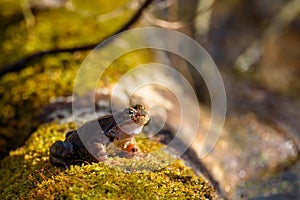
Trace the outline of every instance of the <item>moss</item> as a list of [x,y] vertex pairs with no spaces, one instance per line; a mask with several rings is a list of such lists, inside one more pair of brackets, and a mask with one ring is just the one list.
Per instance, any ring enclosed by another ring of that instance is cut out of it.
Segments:
[[[104,14],[118,8],[122,8],[129,0],[122,0],[117,3],[101,0],[97,1],[97,5],[102,5],[95,7],[95,2],[83,6],[81,1],[72,1],[78,9],[74,11],[65,7],[44,9],[32,8],[35,21],[33,27],[28,27],[21,10],[19,1],[15,1],[5,0],[0,2],[0,22],[0,54],[0,67],[4,66],[28,55],[39,51],[54,48],[66,48],[95,43],[110,34],[127,21],[134,10],[121,9],[119,14],[110,19],[102,21],[97,21],[95,16],[96,10],[98,15]],[[22,144],[29,135],[40,123],[39,117],[42,110],[45,105],[49,104],[51,98],[59,96],[67,96],[72,94],[73,86],[77,71],[89,52],[82,52],[56,54],[42,57],[35,60],[30,63],[24,63],[27,65],[25,69],[17,73],[10,73],[0,78],[0,106],[2,109],[0,115],[0,159],[7,154],[9,149],[14,149]],[[134,53],[124,56],[113,64],[106,74],[105,82],[112,82],[116,80],[129,69],[139,64],[148,63],[151,57],[147,51],[140,53]],[[99,83],[101,87],[105,83]],[[82,14],[83,9],[85,14]]]
[[[10,152],[10,155],[1,161],[0,178],[0,199],[14,199],[21,198],[26,199],[30,198],[37,199],[128,199],[155,199],[159,198],[164,199],[176,198],[180,199],[184,198],[193,199],[212,199],[214,196],[214,190],[200,177],[195,176],[191,170],[183,165],[182,161],[176,160],[169,165],[155,171],[147,170],[143,170],[130,173],[123,170],[110,167],[103,163],[95,163],[91,165],[73,166],[66,170],[54,167],[49,163],[48,156],[48,149],[53,142],[59,139],[63,139],[66,131],[75,127],[71,124],[56,125],[55,123],[42,126],[28,139],[24,146],[15,150]],[[145,139],[139,139],[138,142],[142,151],[153,150],[161,147],[161,144]],[[116,159],[120,162],[134,163],[138,164],[139,161],[134,159]]]
[[[33,133],[22,147],[10,152],[9,156],[0,161],[0,199],[46,199],[89,199],[110,198],[117,199],[168,198],[172,197],[183,198],[212,198],[213,190],[201,178],[196,176],[178,160],[168,166],[159,163],[164,159],[168,161],[170,155],[164,154],[159,155],[155,154],[141,161],[136,159],[128,159],[115,157],[113,160],[117,166],[125,168],[127,172],[118,168],[112,168],[102,163],[83,166],[74,166],[67,170],[63,170],[52,166],[48,159],[48,149],[57,139],[64,139],[64,134],[70,129],[74,129],[72,124],[49,124],[40,127]],[[45,56],[27,64],[25,69],[17,73],[10,73],[0,78],[0,106],[3,110],[0,114],[0,157],[5,150],[14,148],[25,140],[33,129],[39,125],[39,114],[52,97],[71,95],[77,71],[88,52],[76,52]],[[104,21],[95,21],[95,6],[82,8],[90,11],[93,15],[86,16],[74,13],[63,8],[48,9],[44,10],[33,9],[35,23],[31,28],[26,22],[17,1],[4,0],[0,2],[0,34],[0,65],[4,66],[29,54],[50,48],[56,48],[71,47],[95,42],[108,35],[127,20],[132,11],[128,10],[115,18]],[[151,56],[148,51],[134,52],[124,56],[112,64],[111,68],[107,70],[105,81],[109,83],[117,80],[120,76],[133,67],[151,61]],[[138,142],[144,152],[151,151],[159,148],[160,144],[139,138]],[[119,6],[115,3],[101,0],[98,13],[105,13]],[[124,5],[128,0],[121,0],[118,5]],[[81,1],[72,1],[79,5]],[[99,83],[100,86],[106,83]]]
[[33,128],[37,127],[40,122],[39,116],[44,106],[48,104],[51,97],[69,95],[72,93],[73,80],[80,62],[79,58],[74,60],[74,56],[69,54],[62,54],[53,59],[51,57],[42,59],[39,63],[30,66],[18,73],[11,73],[4,76],[0,79],[0,106],[3,110],[0,114],[0,122],[1,126],[0,135],[5,136],[10,139],[7,144],[6,148],[11,149],[22,143],[26,139]]
[[[72,8],[64,6],[56,8],[40,9],[36,7],[31,8],[34,20],[33,25],[28,25],[26,22],[26,16],[23,15],[21,7],[21,1],[4,0],[0,2],[0,28],[1,26],[0,35],[2,36],[0,40],[0,66],[11,63],[25,56],[42,50],[54,48],[62,48],[78,46],[97,42],[111,33],[127,21],[129,17],[133,14],[133,10],[122,9],[129,0],[123,0],[111,3],[111,2],[103,0],[99,0],[87,3],[83,3],[78,1],[73,1],[74,7]],[[115,8],[120,10],[117,15],[107,19],[100,21],[96,19],[102,14],[106,14],[113,11]],[[98,12],[94,12],[96,8]]]
[[[0,2],[0,68],[33,53],[54,48],[61,48],[74,47],[94,43],[109,35],[127,21],[134,11],[123,7],[130,1],[126,0],[117,1],[119,3],[100,0],[84,4],[80,1],[73,1],[73,8],[66,6],[56,8],[40,9],[34,6],[31,9],[34,19],[34,24],[30,26],[26,23],[26,16],[23,15],[21,7],[22,1],[17,1],[5,0]],[[11,73],[0,78],[0,106],[3,110],[0,114],[0,126],[3,127],[0,131],[0,151],[0,158],[5,154],[5,150],[14,148],[22,143],[29,133],[33,129],[39,124],[38,117],[40,112],[44,105],[48,104],[51,97],[71,95],[74,81],[78,69],[88,52],[77,52],[73,54],[66,53],[49,56],[37,59],[30,63],[27,63],[26,69],[18,73]],[[135,64],[147,59],[148,55],[144,53],[142,54],[137,54],[130,59],[131,63],[127,64],[121,61],[116,63],[118,67],[111,70],[110,77],[115,77],[111,74],[121,74]],[[95,20],[99,16],[113,11],[118,8],[120,12],[113,17],[106,20]],[[122,60],[129,61],[128,57]],[[116,79],[113,78],[108,81]]]

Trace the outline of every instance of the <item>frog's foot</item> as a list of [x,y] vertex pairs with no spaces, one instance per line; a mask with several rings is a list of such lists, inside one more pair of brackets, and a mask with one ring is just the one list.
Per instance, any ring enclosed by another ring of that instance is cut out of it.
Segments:
[[139,149],[134,138],[132,139],[131,140],[124,143],[122,149],[127,152],[132,154],[136,154],[141,151]]
[[55,157],[51,155],[50,155],[49,159],[51,164],[55,166],[60,167],[68,168],[68,164],[65,162],[60,158]]

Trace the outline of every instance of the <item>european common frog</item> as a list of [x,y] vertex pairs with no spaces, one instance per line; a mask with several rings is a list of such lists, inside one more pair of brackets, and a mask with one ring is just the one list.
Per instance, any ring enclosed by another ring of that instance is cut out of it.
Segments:
[[122,111],[116,112],[110,115],[107,115],[88,122],[78,129],[68,132],[64,141],[56,141],[50,148],[50,161],[53,165],[58,166],[68,167],[69,165],[76,164],[98,162],[102,162],[107,160],[107,154],[106,149],[111,143],[119,148],[128,155],[134,155],[139,151],[133,135],[140,133],[143,127],[149,120],[149,116],[145,110],[144,106],[142,104],[138,104],[131,108],[127,108]]

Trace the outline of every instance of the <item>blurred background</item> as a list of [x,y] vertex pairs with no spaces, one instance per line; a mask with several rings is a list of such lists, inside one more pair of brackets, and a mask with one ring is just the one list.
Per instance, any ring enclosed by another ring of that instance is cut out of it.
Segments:
[[[75,77],[80,65],[91,49],[104,39],[122,30],[136,27],[157,26],[183,32],[198,41],[206,49],[217,65],[222,75],[226,89],[227,99],[227,116],[223,132],[217,144],[211,153],[201,160],[205,165],[212,178],[220,187],[220,197],[231,199],[300,199],[300,163],[299,159],[300,135],[300,0],[225,0],[221,1],[209,0],[156,0],[152,1],[132,0],[121,0],[117,2],[100,0],[1,0],[0,5],[0,126],[0,158],[6,156],[10,150],[22,145],[30,135],[39,125],[47,120],[45,116],[49,113],[49,106],[56,104],[52,110],[62,110],[70,101]],[[161,60],[158,53],[151,50],[138,50],[125,55],[112,64],[105,74],[105,78],[99,84],[99,88],[108,88],[116,82],[120,76],[137,65]],[[185,60],[169,53],[165,53],[164,58],[169,60],[170,65],[186,77],[193,86],[197,94],[201,108],[204,113],[201,124],[204,130],[210,117],[210,98],[203,80]]]

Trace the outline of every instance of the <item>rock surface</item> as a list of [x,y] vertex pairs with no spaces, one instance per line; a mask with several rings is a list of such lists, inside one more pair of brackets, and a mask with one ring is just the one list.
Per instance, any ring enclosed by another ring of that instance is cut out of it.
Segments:
[[[74,129],[74,125],[70,123],[60,125],[53,123],[40,126],[34,134],[27,140],[25,145],[13,151],[5,158],[0,163],[0,199],[15,199],[19,198],[30,199],[58,199],[63,198],[80,199],[84,198],[93,199],[105,198],[114,199],[126,199],[165,198],[214,199],[214,190],[205,180],[197,176],[179,160],[176,161],[166,167],[157,168],[157,166],[153,168],[154,163],[147,161],[132,159],[121,159],[115,158],[114,162],[118,161],[126,165],[119,168],[115,168],[106,164],[99,163],[83,166],[72,166],[68,169],[64,170],[53,166],[49,163],[49,147],[55,140],[62,139],[65,133],[70,129]],[[137,140],[141,150],[145,152],[154,150],[161,147],[161,144],[154,141],[144,140]],[[136,169],[130,173],[124,169]]]

